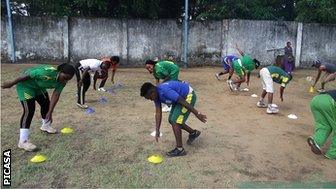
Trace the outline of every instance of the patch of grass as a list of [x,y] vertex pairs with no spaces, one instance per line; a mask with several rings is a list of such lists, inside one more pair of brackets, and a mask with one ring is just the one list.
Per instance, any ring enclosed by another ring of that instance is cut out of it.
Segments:
[[[76,131],[69,135],[58,134],[50,135],[40,132],[40,118],[39,107],[36,103],[36,111],[31,127],[31,141],[39,147],[39,152],[25,152],[17,148],[19,125],[22,108],[16,97],[15,87],[11,89],[1,90],[1,135],[2,149],[12,149],[12,186],[16,188],[67,188],[71,187],[80,188],[108,188],[177,187],[223,187],[246,186],[240,182],[256,181],[260,179],[271,179],[264,176],[272,173],[273,169],[267,165],[271,164],[277,169],[276,180],[285,182],[287,178],[302,178],[301,182],[307,182],[311,180],[318,182],[336,180],[333,170],[333,162],[318,159],[311,153],[300,135],[308,135],[307,130],[313,130],[308,107],[301,104],[308,104],[313,95],[306,92],[309,86],[303,78],[312,73],[298,72],[299,79],[294,82],[302,88],[290,88],[286,94],[293,103],[288,103],[287,106],[300,107],[302,119],[297,120],[298,125],[293,135],[283,136],[284,141],[279,140],[275,142],[275,138],[291,129],[286,127],[287,119],[280,116],[271,118],[259,112],[254,106],[250,108],[245,104],[256,104],[248,95],[233,95],[227,91],[226,85],[214,79],[213,74],[217,72],[219,68],[199,68],[195,69],[181,70],[181,78],[191,83],[198,96],[197,108],[206,113],[209,120],[209,124],[202,124],[192,114],[187,122],[193,127],[202,131],[202,136],[191,145],[184,145],[188,156],[176,158],[165,158],[163,163],[155,165],[147,162],[147,156],[156,153],[163,154],[175,147],[175,140],[170,126],[167,121],[168,114],[164,114],[161,129],[163,135],[157,144],[149,134],[154,130],[154,104],[139,96],[139,89],[142,83],[149,80],[155,81],[144,69],[121,69],[117,71],[116,80],[125,84],[123,88],[116,90],[116,95],[94,91],[90,88],[87,94],[88,105],[96,109],[96,113],[89,116],[76,107],[76,84],[74,80],[70,81],[62,93],[53,115],[54,122],[53,126],[59,129],[66,126],[71,127]],[[2,65],[2,81],[14,78],[20,69],[33,65]],[[40,164],[29,163],[30,158],[39,153],[46,155],[47,161]],[[297,149],[301,149],[289,163],[287,154]],[[251,82],[252,90],[258,90],[259,82],[255,77]],[[297,171],[297,167],[304,167],[311,164],[313,168],[303,172]],[[96,101],[102,97],[106,97],[108,102],[105,106]],[[294,139],[295,147],[287,144]],[[183,140],[185,144],[187,135],[184,131]],[[269,164],[263,164],[265,160],[269,160]],[[334,83],[327,87],[336,87]],[[108,80],[107,87],[112,85]],[[275,148],[278,143],[281,148]]]

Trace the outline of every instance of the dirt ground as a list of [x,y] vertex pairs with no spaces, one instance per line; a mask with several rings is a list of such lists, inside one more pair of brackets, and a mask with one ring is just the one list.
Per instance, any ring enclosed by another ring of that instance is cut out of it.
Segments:
[[[97,111],[91,115],[86,115],[83,110],[77,108],[75,102],[76,85],[74,79],[65,87],[53,115],[54,125],[57,129],[67,126],[74,128],[76,133],[69,135],[47,135],[39,131],[40,119],[38,104],[31,128],[31,141],[40,148],[38,152],[24,152],[17,147],[21,107],[16,97],[15,87],[1,91],[1,149],[12,149],[12,186],[17,187],[273,187],[277,186],[298,187],[336,187],[336,162],[313,154],[305,141],[314,132],[313,119],[309,106],[310,101],[315,94],[307,92],[311,83],[306,80],[307,76],[316,76],[316,70],[297,70],[292,81],[285,90],[284,103],[279,100],[279,88],[277,84],[274,102],[279,106],[280,112],[275,115],[267,115],[266,110],[255,107],[258,99],[250,96],[255,93],[260,97],[261,89],[260,79],[253,75],[249,92],[230,92],[225,81],[228,76],[223,76],[221,81],[217,81],[213,74],[221,71],[221,67],[181,69],[180,79],[190,82],[197,95],[196,108],[208,116],[208,122],[204,124],[191,114],[187,122],[191,127],[200,130],[203,134],[190,146],[184,144],[188,156],[176,158],[166,158],[162,164],[154,165],[147,162],[145,158],[154,153],[163,154],[174,147],[175,141],[172,131],[167,121],[168,113],[164,114],[161,130],[163,135],[157,144],[150,134],[155,129],[154,104],[140,97],[140,87],[145,81],[155,81],[144,69],[118,69],[115,80],[125,86],[117,90],[115,95],[90,89],[87,94],[88,104]],[[3,64],[1,74],[2,82],[18,75],[21,69],[33,65],[15,65]],[[29,164],[29,159],[38,153],[46,155],[48,159],[44,164]],[[108,104],[101,104],[98,100],[102,97],[107,97]],[[298,116],[298,120],[292,120],[287,117],[290,113]],[[328,89],[336,88],[336,82],[326,85]],[[187,140],[187,134],[183,132],[183,141]],[[107,87],[112,85],[108,80]]]

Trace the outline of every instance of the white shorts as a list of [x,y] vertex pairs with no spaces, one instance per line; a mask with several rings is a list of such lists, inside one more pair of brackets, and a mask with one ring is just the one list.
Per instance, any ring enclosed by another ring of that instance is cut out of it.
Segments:
[[268,69],[265,67],[260,70],[260,75],[262,83],[263,89],[263,90],[267,90],[265,91],[269,93],[274,93],[273,82],[273,80]]

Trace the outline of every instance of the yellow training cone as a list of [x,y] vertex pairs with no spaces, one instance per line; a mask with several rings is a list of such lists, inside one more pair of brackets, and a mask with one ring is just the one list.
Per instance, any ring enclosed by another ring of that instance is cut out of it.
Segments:
[[66,134],[74,133],[73,132],[74,130],[72,128],[66,127],[62,129],[61,128],[61,133]]
[[314,87],[312,85],[309,90],[310,93],[314,93],[315,91]]
[[163,161],[163,157],[162,156],[158,154],[153,154],[155,155],[152,155],[147,158],[150,163],[157,164],[161,163]]
[[30,161],[34,163],[40,163],[46,161],[46,157],[42,155],[37,155],[33,157]]

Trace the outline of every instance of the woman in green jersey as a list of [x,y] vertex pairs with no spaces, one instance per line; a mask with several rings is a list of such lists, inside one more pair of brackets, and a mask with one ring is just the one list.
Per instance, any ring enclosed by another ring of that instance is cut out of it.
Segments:
[[[71,80],[75,73],[74,67],[68,64],[62,64],[57,67],[57,69],[48,65],[42,65],[30,68],[25,71],[23,75],[13,80],[14,81],[4,82],[1,87],[4,89],[6,88],[10,88],[15,85],[17,90],[18,97],[23,108],[23,113],[20,122],[20,137],[18,147],[28,151],[32,151],[37,148],[35,145],[29,142],[29,130],[32,119],[34,115],[35,109],[35,101],[37,101],[41,108],[42,125],[40,129],[48,133],[56,133],[55,129],[51,127],[52,117],[53,110],[59,99],[62,89],[66,86],[67,81]],[[55,89],[50,100],[46,89]]]

